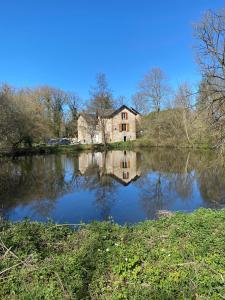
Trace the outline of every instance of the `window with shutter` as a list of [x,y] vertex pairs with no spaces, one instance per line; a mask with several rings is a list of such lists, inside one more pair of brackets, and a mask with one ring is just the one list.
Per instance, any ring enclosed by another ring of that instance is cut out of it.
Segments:
[[129,129],[129,124],[126,124],[126,130],[128,133]]
[[126,131],[126,125],[128,124],[122,124],[122,131]]
[[126,111],[126,119],[128,119],[128,113]]

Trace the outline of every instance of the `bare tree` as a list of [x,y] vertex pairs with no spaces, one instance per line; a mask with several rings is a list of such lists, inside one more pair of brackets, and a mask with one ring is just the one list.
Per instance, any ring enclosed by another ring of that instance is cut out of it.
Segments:
[[113,103],[112,92],[108,85],[107,78],[106,80],[106,75],[103,73],[98,73],[96,77],[96,86],[92,88],[91,87],[90,94],[91,98],[89,104],[89,109],[99,114],[104,114],[105,110],[113,108]]
[[113,103],[113,107],[116,109],[119,108],[126,103],[126,97],[122,95],[121,94],[118,98],[114,99]]
[[44,105],[46,109],[46,113],[48,120],[49,126],[55,137],[59,137],[63,135],[64,110],[64,106],[66,102],[66,93],[63,91],[57,88],[46,86],[42,86],[37,89],[37,94],[39,98],[40,103],[44,104]]
[[8,146],[15,148],[22,144],[26,144],[32,146],[33,141],[39,142],[44,136],[48,134],[47,124],[46,120],[44,116],[44,106],[38,102],[31,90],[27,89],[19,90],[15,90],[7,85],[3,85],[0,91],[0,112],[1,110],[0,119],[0,144]]
[[108,119],[108,115],[112,112],[113,106],[113,101],[112,92],[108,85],[105,74],[103,73],[98,73],[96,79],[96,85],[95,87],[91,89],[90,93],[91,97],[89,102],[88,105],[88,111],[95,113],[98,119],[99,123],[99,127],[101,132],[104,145],[106,146],[108,141],[107,127]]
[[80,124],[80,127],[84,129],[83,130],[87,132],[87,133],[90,137],[92,145],[94,143],[94,139],[96,136],[98,128],[98,119],[96,115],[97,114],[82,113],[83,118],[87,121],[82,124]]
[[[211,114],[212,125],[216,128],[221,128],[221,124],[225,125],[225,7],[215,12],[210,10],[205,13],[199,23],[194,25],[195,35],[197,42],[197,58],[203,78],[203,81],[200,86],[201,107],[205,107]],[[225,142],[225,137],[222,133],[218,141],[217,140],[217,145],[223,145]],[[220,123],[220,126],[215,125]]]
[[146,114],[148,111],[148,106],[146,102],[145,97],[139,92],[137,92],[132,98],[131,100],[132,104],[135,109],[136,110],[140,113],[142,114]]
[[69,109],[68,116],[66,124],[66,135],[72,137],[77,136],[77,128],[78,112],[82,105],[82,100],[78,94],[74,93],[66,93],[65,100],[65,104],[67,104]]
[[139,87],[138,95],[140,104],[142,101],[142,106],[145,102],[145,107],[149,109],[152,109],[157,112],[161,112],[160,111],[162,107],[164,103],[165,104],[167,99],[170,92],[170,90],[165,73],[159,68],[153,68],[145,75],[143,80],[140,82]]
[[216,12],[209,10],[203,15],[202,19],[199,23],[194,26],[195,34],[196,39],[197,37],[197,58],[201,68],[202,74],[205,78],[212,80],[213,79],[219,82],[224,83],[225,79],[225,8],[221,9]]
[[193,94],[190,87],[187,83],[182,83],[184,84],[179,85],[178,90],[175,96],[175,101],[176,107],[182,111],[183,121],[184,128],[186,137],[189,144],[192,144],[190,137],[189,131],[190,126],[191,104],[192,100],[191,98]]

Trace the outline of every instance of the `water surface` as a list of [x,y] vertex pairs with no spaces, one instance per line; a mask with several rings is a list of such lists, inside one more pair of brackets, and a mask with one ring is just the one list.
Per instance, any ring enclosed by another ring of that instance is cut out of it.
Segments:
[[212,151],[196,151],[161,149],[153,149],[148,151],[110,151],[106,153],[96,152],[97,153],[85,152],[74,155],[53,155],[21,157],[14,159],[2,159],[0,170],[0,212],[4,218],[15,221],[21,220],[27,217],[33,220],[44,221],[50,219],[58,223],[71,223],[90,222],[94,220],[106,220],[111,216],[117,223],[134,223],[142,220],[157,218],[159,212],[163,210],[190,212],[200,207],[220,208],[225,206],[225,169],[221,162]]

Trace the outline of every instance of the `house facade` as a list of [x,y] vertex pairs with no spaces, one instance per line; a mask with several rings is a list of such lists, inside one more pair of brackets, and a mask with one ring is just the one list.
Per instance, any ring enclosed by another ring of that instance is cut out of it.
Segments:
[[131,182],[137,180],[141,175],[141,170],[140,157],[138,153],[131,151],[121,151],[116,150],[112,151],[108,151],[107,153],[101,152],[83,152],[79,154],[79,170],[82,175],[91,174],[92,171],[95,175],[97,170],[100,177],[105,176],[109,176],[113,178],[123,185],[127,185]]
[[105,135],[107,142],[119,142],[124,141],[135,140],[137,136],[138,123],[140,119],[140,115],[135,109],[127,107],[126,105],[122,105],[119,109],[106,111],[104,117],[100,118],[93,114],[81,113],[78,119],[78,142],[86,144],[99,143],[103,143],[104,139],[103,134]]

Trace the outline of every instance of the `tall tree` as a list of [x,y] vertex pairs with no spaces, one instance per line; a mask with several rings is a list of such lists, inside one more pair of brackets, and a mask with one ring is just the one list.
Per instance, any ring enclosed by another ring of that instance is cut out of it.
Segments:
[[39,100],[41,103],[45,105],[49,126],[51,129],[55,137],[59,137],[64,134],[63,133],[64,110],[64,107],[66,99],[66,93],[63,91],[59,89],[47,86],[43,86],[43,87],[38,88]]
[[22,144],[28,144],[30,147],[34,141],[38,142],[48,134],[47,129],[47,125],[44,116],[44,106],[38,102],[36,98],[33,95],[32,91],[28,89],[25,89],[17,91],[13,89],[6,85],[4,85],[0,91],[0,112],[1,110],[0,119],[0,144],[10,146],[14,148]]
[[[211,119],[213,127],[221,131],[221,129],[225,124],[225,8],[224,8],[214,12],[210,10],[205,13],[199,23],[194,25],[194,31],[197,42],[196,49],[197,47],[197,58],[200,68],[202,74],[203,80],[200,86],[200,95],[201,107],[205,107],[211,114]],[[216,143],[221,146],[225,144],[225,136],[222,134],[218,134],[219,138]]]
[[140,113],[143,114],[147,114],[149,110],[148,108],[149,106],[145,98],[141,92],[137,92],[137,93],[133,95],[131,100],[132,104],[135,109],[136,110]]
[[65,102],[68,106],[69,110],[69,112],[66,124],[66,135],[70,137],[78,136],[77,135],[77,128],[78,112],[82,105],[82,100],[78,94],[74,93],[66,93],[66,98]]
[[190,131],[191,121],[191,106],[192,99],[191,99],[193,94],[190,87],[187,83],[182,83],[184,84],[179,85],[178,90],[175,96],[176,107],[181,110],[182,114],[183,124],[185,132],[186,137],[189,144],[192,144],[189,132]]
[[100,115],[104,115],[105,111],[113,108],[113,101],[112,92],[108,85],[107,78],[106,80],[106,75],[103,73],[98,73],[96,77],[96,84],[90,91],[90,96],[89,109],[95,112]]
[[90,90],[90,99],[88,104],[88,108],[89,112],[96,114],[97,119],[98,117],[99,127],[101,132],[104,145],[106,146],[106,145],[108,141],[107,128],[107,124],[108,120],[107,117],[112,110],[114,106],[112,92],[108,85],[105,74],[103,73],[99,73],[96,77],[96,86]]
[[197,40],[197,57],[202,73],[203,77],[216,82],[220,83],[224,85],[225,77],[225,8],[221,9],[216,12],[210,10],[205,13],[199,23],[194,25],[194,33]]
[[170,90],[165,73],[159,68],[153,68],[145,75],[143,79],[139,84],[139,89],[135,99],[140,105],[146,109],[146,107],[149,111],[151,109],[157,112],[160,112],[161,108],[166,104]]

